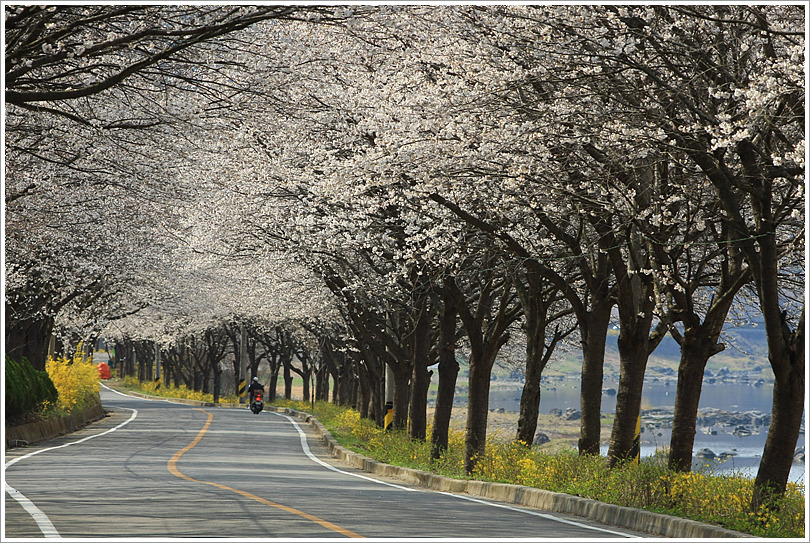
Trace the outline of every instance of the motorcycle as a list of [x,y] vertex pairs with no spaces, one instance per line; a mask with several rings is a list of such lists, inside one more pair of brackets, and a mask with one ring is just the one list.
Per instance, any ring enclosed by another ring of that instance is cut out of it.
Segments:
[[263,394],[261,391],[257,391],[254,396],[253,400],[250,405],[251,411],[255,414],[257,414],[263,410],[263,400],[262,402]]

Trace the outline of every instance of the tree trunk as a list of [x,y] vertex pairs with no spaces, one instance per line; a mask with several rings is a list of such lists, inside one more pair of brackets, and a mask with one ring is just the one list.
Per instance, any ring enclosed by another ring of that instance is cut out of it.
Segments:
[[763,506],[770,508],[774,505],[774,499],[785,493],[805,406],[805,329],[804,306],[795,330],[791,331],[780,305],[778,254],[775,243],[775,233],[759,239],[760,252],[748,258],[759,257],[759,274],[754,273],[768,341],[769,360],[775,376],[771,422],[762,457],[755,481],[752,502],[752,510],[756,511]]
[[439,375],[437,399],[434,414],[434,422],[431,440],[431,459],[439,459],[448,448],[450,423],[459,368],[459,364],[455,359],[455,352],[453,351],[451,360],[448,355],[444,360],[439,362]]
[[[748,253],[749,260],[759,257],[759,272],[755,277],[768,340],[769,359],[775,378],[771,421],[762,457],[755,481],[752,502],[752,510],[757,511],[761,506],[772,507],[774,498],[785,493],[804,411],[805,375],[805,332],[804,305],[795,331],[791,331],[780,305],[778,254],[776,246],[774,228],[768,220],[763,220],[764,230],[772,233],[759,239],[760,252],[752,255]],[[770,201],[762,202],[764,217],[769,217]]]
[[[773,178],[763,175],[762,149],[757,149],[749,138],[739,141],[735,147],[742,169],[739,176],[715,154],[706,150],[701,140],[679,136],[685,149],[713,184],[722,203],[732,238],[743,253],[753,276],[764,321],[768,344],[769,360],[775,376],[772,417],[765,446],[754,486],[751,508],[755,513],[762,506],[770,506],[774,497],[784,494],[792,463],[793,450],[799,433],[804,405],[805,367],[804,340],[804,305],[796,329],[791,331],[780,304],[779,251],[777,247],[778,218],[774,214]],[[751,210],[743,212],[741,202],[750,202]],[[754,227],[749,227],[746,220],[753,213]]]
[[409,408],[410,380],[411,373],[410,368],[406,368],[400,363],[393,367],[394,383],[393,414],[392,428],[396,429],[403,430],[407,428],[407,419]]
[[[511,284],[504,282],[497,288],[490,279],[477,294],[478,298],[477,308],[474,315],[453,278],[448,276],[445,281],[448,292],[453,298],[466,331],[470,344],[468,391],[468,408],[466,425],[464,469],[466,474],[471,474],[486,445],[486,436],[491,369],[498,352],[509,339],[508,328],[519,313],[510,309]],[[500,289],[500,298],[497,308],[497,315],[491,314],[496,312],[492,298],[497,289]]]
[[[26,358],[35,370],[44,371],[48,352],[48,347],[53,327],[53,319],[45,318],[36,320],[30,319],[9,323],[7,320],[5,332],[5,354],[16,361]],[[6,316],[10,315],[9,305],[6,303]]]
[[385,381],[382,377],[384,364],[379,364],[379,371],[375,378],[372,379],[372,403],[371,410],[376,424],[380,427],[384,427],[386,411],[385,404]]
[[273,401],[277,398],[278,376],[278,367],[276,367],[274,372],[272,371],[269,379],[267,385],[267,390],[266,395],[268,403]]
[[448,436],[459,366],[455,354],[456,332],[456,320],[457,310],[450,296],[443,296],[444,304],[440,320],[439,360],[438,367],[439,376],[437,397],[434,414],[433,429],[431,439],[431,459],[439,459],[448,448]]
[[599,247],[608,253],[616,280],[617,304],[620,327],[618,346],[620,365],[620,377],[616,402],[616,416],[611,434],[608,456],[608,466],[612,467],[634,456],[635,431],[640,411],[644,376],[650,352],[650,337],[655,301],[654,285],[651,276],[640,270],[649,267],[649,257],[645,255],[644,244],[641,238],[629,231],[627,235],[626,253],[620,249],[612,225],[600,215],[592,215],[591,221],[600,236]]
[[547,310],[540,291],[540,285],[535,285],[530,279],[523,302],[527,336],[525,381],[520,401],[520,411],[518,420],[516,440],[529,446],[533,444],[539,412],[540,398],[540,383],[546,359],[544,358],[546,329],[546,316]]
[[329,385],[329,372],[325,366],[321,366],[320,370],[316,373],[315,382],[316,392],[315,399],[318,401],[328,401]]
[[684,337],[681,347],[681,357],[679,365],[672,431],[670,445],[670,454],[668,464],[670,469],[683,472],[692,470],[693,450],[696,431],[696,421],[703,381],[705,367],[711,354],[707,343],[696,338],[691,338]]
[[150,379],[149,378],[147,372],[147,360],[142,353],[138,358],[138,377],[139,381],[144,382]]
[[468,395],[468,411],[466,424],[464,465],[466,475],[472,473],[479,459],[485,453],[488,419],[488,412],[491,370],[495,359],[500,349],[508,340],[508,336],[503,329],[484,344],[480,341],[472,342],[484,346],[479,349],[472,348],[469,366]]
[[338,405],[343,406],[350,406],[352,401],[351,394],[351,388],[352,372],[350,367],[343,365],[338,370]]
[[581,373],[581,384],[580,405],[581,409],[580,436],[578,443],[578,450],[580,455],[600,455],[601,427],[601,405],[603,378],[604,356],[611,310],[613,305],[612,301],[604,300],[600,303],[594,303],[593,309],[586,315],[584,323],[580,320],[580,331],[582,344],[583,362]]
[[213,380],[213,403],[219,403],[220,398],[221,382],[221,370],[218,362],[212,362]]
[[634,443],[636,426],[640,410],[644,376],[649,354],[649,335],[651,318],[648,314],[645,318],[639,318],[633,323],[622,324],[618,340],[618,346],[620,362],[620,380],[617,394],[616,415],[611,435],[608,456],[608,466],[613,467],[620,463],[631,459]]
[[410,395],[408,424],[409,438],[425,441],[427,432],[427,393],[430,382],[430,374],[427,369],[425,361],[414,365],[410,390]]
[[375,353],[369,349],[362,351],[362,356],[356,355],[346,359],[355,367],[360,379],[360,384],[362,387],[364,382],[368,389],[366,393],[367,417],[375,421],[379,426],[383,425],[382,405],[385,385],[384,380],[381,376],[384,372],[384,366]]
[[359,410],[358,404],[359,394],[359,381],[357,376],[355,372],[351,372],[350,387],[350,404],[353,410]]
[[340,374],[340,370],[338,367],[329,370],[332,376],[333,383],[332,392],[332,403],[339,405]]
[[774,504],[774,500],[785,493],[799,435],[804,411],[805,377],[803,346],[803,339],[801,345],[802,355],[791,362],[791,369],[778,375],[774,382],[772,416],[761,460],[754,484],[754,491],[751,507],[753,511],[757,511],[762,507],[772,508]]
[[371,385],[368,370],[361,364],[357,365],[359,391],[358,392],[358,410],[362,418],[370,418],[371,396]]
[[430,329],[430,316],[428,312],[427,294],[421,294],[414,309],[417,313],[416,321],[414,327],[412,345],[412,373],[409,408],[409,418],[408,423],[409,435],[412,439],[425,440],[427,429],[427,394],[430,382],[430,376],[427,369],[430,347],[429,333]]
[[490,386],[490,369],[484,361],[475,363],[471,357],[470,364],[470,373],[468,383],[468,407],[465,432],[465,447],[464,468],[467,475],[472,473],[479,459],[485,451],[487,429],[488,423],[488,406]]
[[302,376],[303,387],[302,392],[303,397],[303,401],[310,401],[311,387],[310,381],[311,379],[311,369],[304,372]]
[[284,390],[284,398],[287,400],[291,400],[292,393],[293,377],[291,371],[291,362],[286,356],[283,361],[283,368]]

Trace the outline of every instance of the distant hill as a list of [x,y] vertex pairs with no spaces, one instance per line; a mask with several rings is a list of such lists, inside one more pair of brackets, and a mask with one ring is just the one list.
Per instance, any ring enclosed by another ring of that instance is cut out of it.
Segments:
[[[726,345],[726,349],[709,360],[707,370],[713,373],[724,367],[733,372],[737,371],[756,372],[764,370],[767,379],[770,368],[767,356],[767,344],[764,327],[759,326],[729,328],[721,337],[721,341]],[[648,371],[653,374],[658,370],[677,370],[680,358],[680,346],[668,334],[652,354],[648,363]],[[553,374],[568,374],[579,373],[581,369],[581,352],[574,348],[569,348],[555,354],[544,373]],[[617,342],[618,330],[610,330],[608,334],[605,357],[605,374],[619,374],[619,362]]]

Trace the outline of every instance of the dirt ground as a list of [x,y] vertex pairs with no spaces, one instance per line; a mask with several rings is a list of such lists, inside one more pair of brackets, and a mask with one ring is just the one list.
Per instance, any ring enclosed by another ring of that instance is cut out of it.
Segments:
[[[580,420],[566,420],[556,415],[542,414],[538,418],[537,432],[541,432],[547,435],[551,441],[545,448],[552,450],[567,448],[577,448],[580,431]],[[519,412],[502,412],[490,411],[488,417],[487,435],[490,440],[507,442],[515,439]],[[451,429],[461,432],[465,431],[467,412],[466,407],[453,407],[451,419]],[[610,436],[610,428],[603,426],[601,440],[606,443]],[[302,388],[294,386],[292,392],[292,398],[302,398]],[[432,423],[435,409],[428,407],[427,412],[428,425]],[[284,391],[280,386],[277,392],[279,397],[283,397]]]
[[[576,448],[580,433],[580,420],[567,420],[555,415],[545,415],[541,414],[538,418],[537,432],[541,432],[547,435],[551,440],[546,448],[555,450],[565,448]],[[490,411],[488,417],[487,435],[489,440],[500,441],[511,441],[515,439],[519,414],[515,412],[498,412]],[[451,419],[451,429],[463,432],[466,424],[467,409],[462,407],[453,407]],[[609,438],[610,427],[603,427],[602,436],[603,443]],[[428,407],[428,422],[432,421],[434,409]]]

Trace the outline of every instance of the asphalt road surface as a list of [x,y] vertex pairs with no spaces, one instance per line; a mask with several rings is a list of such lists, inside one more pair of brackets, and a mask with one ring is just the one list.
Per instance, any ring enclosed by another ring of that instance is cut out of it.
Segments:
[[645,534],[607,526],[586,519],[550,513],[492,501],[407,486],[398,481],[375,478],[333,460],[311,429],[282,414],[266,411],[254,416],[248,409],[200,408],[158,400],[138,399],[102,388],[101,399],[110,416],[77,432],[30,447],[6,450],[3,540],[50,537],[157,538],[324,539],[355,537],[379,539],[435,538],[481,540],[507,538],[557,539],[567,538],[590,539],[641,537]]

